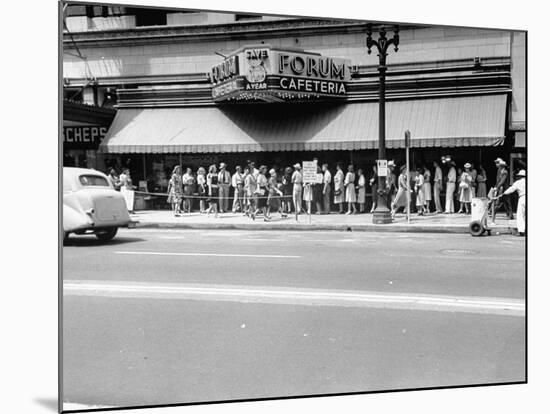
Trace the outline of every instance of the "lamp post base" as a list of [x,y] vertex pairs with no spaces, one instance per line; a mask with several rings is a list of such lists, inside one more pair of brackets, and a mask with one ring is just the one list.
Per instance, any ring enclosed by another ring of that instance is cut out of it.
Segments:
[[376,209],[373,213],[373,221],[372,219],[373,224],[388,224],[392,223],[392,220],[391,213],[387,207],[383,208],[385,209]]

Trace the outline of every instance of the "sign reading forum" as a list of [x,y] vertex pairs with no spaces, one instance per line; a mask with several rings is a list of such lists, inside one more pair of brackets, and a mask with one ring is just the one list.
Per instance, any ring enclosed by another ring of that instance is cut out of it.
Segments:
[[276,49],[263,44],[255,46],[246,46],[234,52],[222,62],[212,68],[210,75],[212,86],[212,95],[215,101],[228,101],[261,100],[272,102],[295,99],[305,100],[325,97],[343,98],[347,97],[347,84],[350,80],[350,61],[345,59],[328,57],[306,51]]

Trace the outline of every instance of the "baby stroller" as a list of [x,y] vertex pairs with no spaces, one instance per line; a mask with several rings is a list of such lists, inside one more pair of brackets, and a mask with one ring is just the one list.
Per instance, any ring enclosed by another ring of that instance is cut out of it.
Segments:
[[488,193],[488,197],[474,198],[472,200],[472,205],[471,212],[472,218],[469,227],[470,232],[472,236],[481,236],[486,232],[490,237],[491,233],[491,230],[488,224],[488,219],[489,213],[494,207],[494,203],[497,198],[495,196],[496,192],[496,188],[491,188]]

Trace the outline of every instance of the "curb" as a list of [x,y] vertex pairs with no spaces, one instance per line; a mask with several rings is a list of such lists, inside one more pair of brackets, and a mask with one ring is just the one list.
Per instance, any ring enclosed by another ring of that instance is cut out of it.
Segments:
[[[271,231],[275,230],[292,231],[339,231],[343,232],[347,231],[370,232],[407,233],[436,233],[459,234],[470,234],[468,225],[433,225],[429,226],[423,225],[404,225],[400,224],[378,225],[353,225],[337,224],[333,225],[321,224],[312,225],[306,224],[286,224],[280,225],[267,223],[247,224],[205,223],[180,223],[158,222],[137,222],[131,228],[154,229],[174,229],[229,230],[246,230]],[[491,229],[493,234],[513,234],[512,228],[505,226],[496,226]]]

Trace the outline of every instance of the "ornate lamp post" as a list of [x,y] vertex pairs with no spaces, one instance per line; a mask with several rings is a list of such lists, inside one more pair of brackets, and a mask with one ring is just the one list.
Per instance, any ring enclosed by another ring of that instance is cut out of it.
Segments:
[[[386,160],[385,135],[385,78],[387,69],[386,65],[387,49],[393,44],[396,52],[398,51],[399,39],[399,27],[395,26],[393,38],[387,39],[384,27],[379,28],[379,36],[378,40],[373,40],[372,35],[372,25],[367,25],[367,34],[366,45],[368,50],[368,54],[371,54],[371,49],[374,45],[378,51],[379,63],[378,69],[379,73],[379,137],[378,160]],[[373,214],[373,224],[384,224],[391,223],[391,213],[387,205],[386,199],[388,191],[386,188],[386,178],[378,175],[378,184],[377,207]]]

